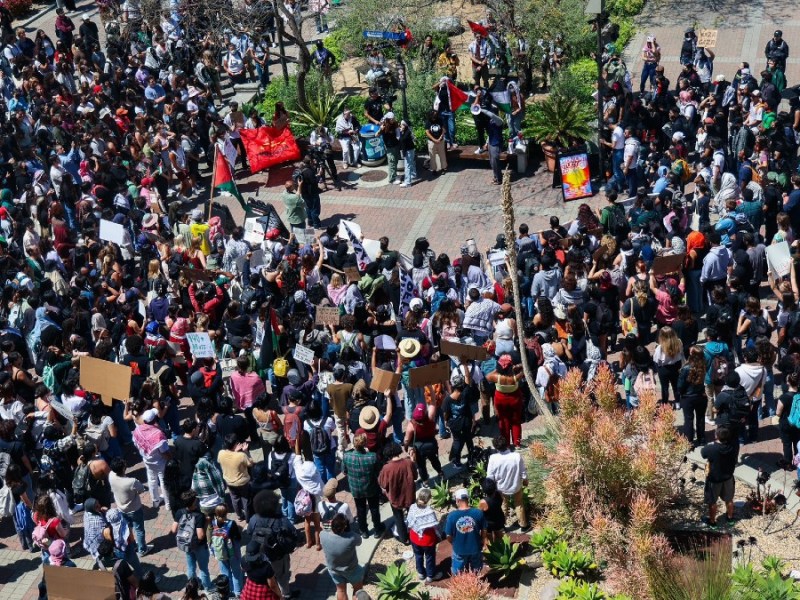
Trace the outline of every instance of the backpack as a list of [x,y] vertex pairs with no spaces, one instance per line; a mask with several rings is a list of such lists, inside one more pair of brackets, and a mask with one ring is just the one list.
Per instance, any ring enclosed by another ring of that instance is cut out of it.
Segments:
[[8,485],[4,485],[0,490],[0,518],[10,517],[14,515],[16,510],[16,505],[14,501],[13,495]]
[[637,397],[641,397],[643,393],[645,393],[649,391],[655,394],[656,389],[655,378],[650,370],[639,372],[633,386],[634,391]]
[[198,542],[195,524],[195,520],[192,513],[187,511],[181,517],[178,524],[178,529],[176,533],[176,545],[178,549],[184,552],[191,552],[197,546]]
[[38,547],[46,550],[52,541],[49,537],[47,531],[53,521],[58,521],[57,516],[48,520],[44,525],[38,524],[35,527],[32,533],[32,542]]
[[746,395],[742,396],[743,400],[739,401],[732,405],[731,414],[731,420],[737,422],[743,422],[749,417],[752,405],[749,396],[748,398]]
[[303,411],[299,406],[292,409],[288,407],[283,407],[284,419],[284,435],[291,446],[294,446],[302,431],[302,427],[300,417]]
[[731,330],[730,329],[733,324],[733,317],[730,306],[726,304],[721,305],[717,312],[717,318],[716,322],[718,330],[721,330],[726,332]]
[[220,561],[228,561],[233,555],[233,545],[230,536],[230,530],[232,526],[232,521],[227,521],[225,525],[221,526],[215,524],[212,528],[211,537],[211,549],[215,557]]
[[273,453],[271,456],[271,474],[272,480],[276,482],[278,488],[286,488],[290,484],[289,461],[290,459],[288,454],[282,459],[277,458]]
[[75,503],[83,503],[87,498],[89,493],[91,473],[88,464],[81,464],[76,468],[72,483],[73,494]]
[[614,319],[611,311],[607,305],[602,302],[598,303],[595,316],[596,316],[600,334],[609,334],[613,333]]
[[302,488],[301,488],[295,497],[294,504],[296,515],[300,517],[305,517],[310,515],[314,512],[313,499],[309,492]]
[[145,382],[151,382],[155,387],[157,398],[164,398],[165,392],[161,379],[161,377],[165,371],[169,368],[168,365],[164,365],[156,372],[154,372],[154,363],[150,363],[148,367],[148,376]]
[[441,304],[447,297],[447,293],[440,290],[436,290],[433,295],[431,302],[431,315],[438,311]]
[[756,315],[752,320],[748,332],[748,339],[753,339],[764,336],[768,337],[771,331],[768,321],[761,315]]
[[332,505],[326,502],[325,501],[324,507],[324,511],[321,517],[321,522],[322,528],[326,530],[330,530],[331,522],[334,517],[338,514],[339,510],[343,504],[343,502],[337,502]]
[[694,54],[694,44],[692,38],[685,38],[683,41],[680,52],[680,64],[688,64],[693,62]]
[[607,217],[607,221],[608,233],[609,233],[616,238],[627,235],[630,229],[628,222],[625,218],[624,211],[620,206],[613,206],[608,210]]
[[310,437],[310,445],[312,453],[316,455],[321,455],[327,453],[331,448],[331,441],[330,434],[324,429],[324,421],[320,421],[318,425],[311,423],[312,427],[312,431]]
[[258,542],[262,552],[271,560],[279,559],[292,553],[297,548],[297,538],[295,534],[280,526],[280,520],[273,520],[269,527],[256,527],[253,532],[251,539]]
[[792,407],[788,417],[788,421],[791,426],[800,429],[800,394],[795,394],[792,403]]
[[711,363],[710,374],[711,383],[716,386],[724,385],[727,376],[730,370],[730,365],[728,359],[721,355],[713,356]]
[[736,233],[755,233],[754,227],[745,214],[737,212],[733,215],[733,219],[736,227]]

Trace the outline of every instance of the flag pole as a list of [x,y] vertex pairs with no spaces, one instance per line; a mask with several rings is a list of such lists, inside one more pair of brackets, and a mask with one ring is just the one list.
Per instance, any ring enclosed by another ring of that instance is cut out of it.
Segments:
[[214,145],[214,152],[212,172],[212,178],[210,188],[210,194],[207,215],[207,219],[210,219],[211,214],[211,210],[214,193],[214,184],[216,180],[217,160],[217,154],[219,150],[219,146],[216,142]]

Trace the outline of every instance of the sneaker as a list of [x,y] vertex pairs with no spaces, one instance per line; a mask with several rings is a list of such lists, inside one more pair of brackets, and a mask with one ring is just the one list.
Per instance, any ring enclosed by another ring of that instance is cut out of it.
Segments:
[[382,539],[386,532],[386,528],[380,528],[382,529],[377,529],[373,531],[372,537],[376,539]]
[[144,548],[138,552],[137,553],[139,557],[143,557],[145,556],[153,550],[153,546],[149,544],[147,544]]
[[422,573],[418,573],[418,578],[420,581],[424,581],[426,583],[430,583],[430,580]]
[[474,152],[475,155],[479,155],[485,152],[485,151],[482,147],[478,147]]
[[404,182],[402,180],[398,179],[397,179],[392,182],[395,185],[400,185]]
[[[424,583],[428,584],[432,583],[433,579],[428,577],[424,578]],[[421,574],[420,577],[421,581],[423,578],[423,577]]]
[[433,581],[438,581],[442,579],[444,575],[442,572],[438,572],[434,574]]
[[401,188],[406,188],[411,187],[411,184],[409,183],[405,183],[405,182],[400,185]]

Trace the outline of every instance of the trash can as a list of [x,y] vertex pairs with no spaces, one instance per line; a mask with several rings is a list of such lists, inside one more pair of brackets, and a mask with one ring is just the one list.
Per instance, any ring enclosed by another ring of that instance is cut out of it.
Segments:
[[386,159],[386,151],[382,137],[379,132],[380,127],[373,124],[369,124],[361,127],[359,134],[361,139],[362,159],[363,164],[370,167],[375,167],[384,163]]
[[528,145],[526,140],[519,140],[515,145],[514,152],[517,159],[517,172],[521,174],[525,173],[527,169],[528,159]]

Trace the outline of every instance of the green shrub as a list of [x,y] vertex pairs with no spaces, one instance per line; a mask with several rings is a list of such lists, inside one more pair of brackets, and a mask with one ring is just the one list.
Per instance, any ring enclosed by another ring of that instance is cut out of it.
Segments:
[[592,578],[597,574],[598,566],[591,554],[584,551],[571,549],[565,541],[558,541],[550,549],[542,552],[542,559],[545,567],[554,576],[559,578],[568,577],[582,580]]
[[407,571],[405,563],[401,563],[399,566],[394,564],[389,565],[385,574],[377,574],[378,581],[377,586],[379,590],[378,600],[416,600],[415,589],[420,585],[412,574]]
[[511,542],[511,538],[505,534],[501,539],[493,541],[483,553],[485,558],[486,563],[492,573],[498,574],[500,580],[506,579],[520,569],[526,564],[522,556],[522,552],[520,544]]
[[615,43],[618,49],[623,50],[633,38],[636,32],[636,28],[632,18],[620,16],[621,17],[612,17],[612,21],[618,25],[619,29],[619,36]]
[[336,59],[336,68],[338,69],[342,62],[351,57],[355,56],[361,49],[354,45],[350,32],[344,28],[336,28],[324,39],[325,47],[333,54]]
[[597,584],[584,582],[572,579],[567,579],[559,586],[557,600],[629,600],[627,596],[621,595],[617,595],[611,596],[601,590]]
[[605,9],[613,16],[622,16],[631,17],[639,14],[644,6],[644,0],[606,0],[605,5]]
[[530,540],[530,545],[535,551],[542,552],[550,549],[558,542],[562,540],[563,536],[563,532],[550,527],[546,527],[533,533]]
[[[275,77],[264,91],[261,102],[257,107],[261,115],[270,123],[274,111],[275,104],[280,101],[284,103],[285,108],[291,113],[300,109],[297,99],[297,79],[295,74],[290,76],[287,84],[282,77]],[[307,74],[305,82],[307,99],[311,103],[319,96],[323,96],[330,91],[330,83],[316,70],[312,70]],[[307,137],[313,128],[305,124],[297,123],[292,119],[292,131],[296,137]],[[359,113],[355,113],[360,119],[363,112],[363,102]]]
[[431,504],[433,508],[441,510],[448,508],[451,504],[451,500],[450,493],[447,481],[443,480],[431,490]]
[[575,98],[581,106],[591,107],[595,103],[592,95],[595,88],[593,81],[585,70],[565,68],[558,72],[553,78],[550,91],[551,96],[559,96],[563,98]]

